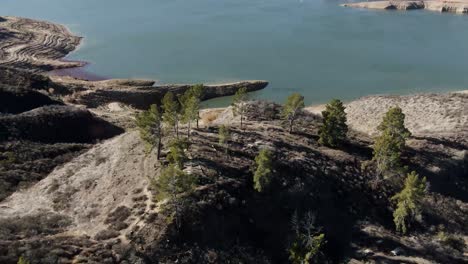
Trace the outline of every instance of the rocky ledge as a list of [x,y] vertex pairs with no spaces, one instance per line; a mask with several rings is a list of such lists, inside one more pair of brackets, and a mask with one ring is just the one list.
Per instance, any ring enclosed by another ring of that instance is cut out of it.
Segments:
[[[93,108],[115,102],[123,103],[139,109],[147,109],[150,104],[159,103],[165,93],[170,91],[176,94],[182,94],[194,84],[178,84],[158,85],[154,86],[154,82],[147,80],[133,80],[119,79],[100,81],[88,81],[67,77],[51,76],[51,79],[57,87],[66,87],[68,95],[65,99],[69,102],[84,105]],[[263,89],[268,85],[268,81],[256,80],[243,81],[221,84],[204,84],[204,94],[202,100],[206,100],[218,97],[233,95],[240,88],[245,87],[249,92]]]
[[0,18],[0,66],[9,66],[17,68],[32,70],[39,72],[49,71],[55,69],[75,67],[84,65],[82,62],[60,60],[79,45],[81,38],[74,35],[64,26],[48,22],[22,18],[5,16]]
[[463,14],[468,14],[468,1],[459,1],[455,2],[449,1],[369,1],[367,2],[347,3],[341,5],[346,7],[365,8],[372,9],[395,10],[406,10],[425,9],[433,11],[442,12],[447,12]]

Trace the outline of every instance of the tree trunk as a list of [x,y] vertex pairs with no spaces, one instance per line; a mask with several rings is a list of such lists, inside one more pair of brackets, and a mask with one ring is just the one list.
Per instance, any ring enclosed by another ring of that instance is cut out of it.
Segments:
[[243,127],[243,116],[241,113],[240,118],[240,128],[242,131]]
[[191,127],[191,121],[188,122],[187,137],[188,141],[190,141],[190,137]]
[[293,124],[293,119],[291,119],[290,122],[289,129],[289,133],[292,134]]
[[197,113],[196,124],[197,129],[199,129],[199,116],[200,118],[199,110]]
[[157,152],[157,160],[161,159],[160,158],[161,150],[161,134],[158,139]]

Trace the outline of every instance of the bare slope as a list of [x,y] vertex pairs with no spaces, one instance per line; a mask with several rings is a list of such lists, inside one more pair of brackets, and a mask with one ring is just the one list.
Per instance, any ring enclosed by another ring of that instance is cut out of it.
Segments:
[[[67,215],[72,218],[72,223],[68,228],[69,232],[89,235],[93,237],[99,232],[108,228],[105,223],[108,215],[118,207],[124,206],[131,210],[141,210],[143,214],[148,209],[146,204],[147,198],[148,177],[153,176],[155,165],[154,155],[147,156],[141,143],[137,132],[129,132],[97,145],[85,153],[79,156],[63,166],[53,171],[49,176],[28,189],[17,192],[0,204],[0,218],[11,217],[22,217],[47,212]],[[138,220],[134,219],[128,219],[127,224]],[[141,201],[140,196],[144,197]]]
[[[468,94],[461,92],[457,93],[433,94],[419,94],[403,96],[366,96],[346,104],[346,110],[348,117],[348,123],[353,129],[374,136],[377,132],[376,128],[381,121],[384,114],[391,107],[397,106],[401,107],[406,116],[405,124],[412,133],[416,136],[453,137],[461,139],[468,139]],[[324,107],[323,105],[316,107],[309,107],[306,109],[313,113],[320,114]]]

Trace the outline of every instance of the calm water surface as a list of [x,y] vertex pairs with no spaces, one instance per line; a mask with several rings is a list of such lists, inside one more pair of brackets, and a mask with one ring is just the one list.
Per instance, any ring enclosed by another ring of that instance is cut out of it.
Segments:
[[[426,11],[399,12],[363,10],[339,7],[341,1],[327,0],[97,0],[2,0],[0,4],[0,15],[13,15],[48,20],[64,24],[77,34],[85,37],[83,44],[69,58],[91,62],[87,70],[102,76],[118,78],[151,78],[163,83],[225,82],[248,79],[264,79],[270,81],[270,87],[253,95],[258,98],[281,101],[291,92],[299,92],[305,95],[307,103],[320,103],[336,97],[347,100],[370,94],[382,94],[393,93],[402,94],[427,91],[445,91],[466,89],[468,85],[468,16],[434,13]],[[227,98],[211,101],[212,106],[227,104]]]

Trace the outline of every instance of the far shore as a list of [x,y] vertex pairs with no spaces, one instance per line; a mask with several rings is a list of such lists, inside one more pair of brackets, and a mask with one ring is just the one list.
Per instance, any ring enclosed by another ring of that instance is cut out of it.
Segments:
[[468,14],[468,0],[458,0],[454,1],[450,0],[446,1],[430,0],[402,0],[396,1],[384,0],[382,1],[371,1],[350,3],[340,4],[345,7],[364,8],[370,9],[393,10],[412,10],[423,9],[438,12],[442,12],[462,14]]

